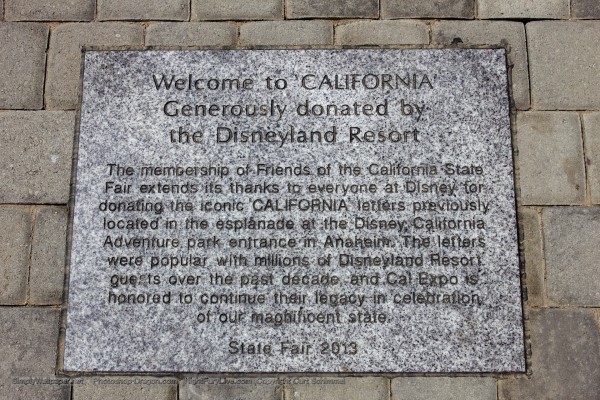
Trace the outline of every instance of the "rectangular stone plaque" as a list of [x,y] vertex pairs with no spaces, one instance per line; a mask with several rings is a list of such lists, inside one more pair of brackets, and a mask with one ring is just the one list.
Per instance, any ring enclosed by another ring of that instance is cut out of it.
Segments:
[[518,247],[505,53],[503,49],[360,49],[352,50],[170,51],[90,51],[85,53],[73,216],[64,368],[68,371],[370,372],[484,372],[521,371],[525,370]]

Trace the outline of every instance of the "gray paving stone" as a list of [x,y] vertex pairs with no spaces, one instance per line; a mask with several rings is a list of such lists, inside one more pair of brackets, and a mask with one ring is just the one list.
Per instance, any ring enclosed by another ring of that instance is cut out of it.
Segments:
[[284,9],[283,0],[247,0],[243,1],[235,0],[192,0],[191,9],[191,21],[204,20],[279,20],[283,19]]
[[[0,311],[0,353],[2,357],[0,364],[0,398],[14,400],[68,400],[70,396],[70,384],[49,383],[49,379],[57,379],[54,373],[56,361],[56,352],[58,340],[60,311],[56,309],[44,308],[2,307]],[[47,383],[34,383],[36,378]]]
[[46,105],[48,109],[75,109],[78,101],[80,83],[81,55],[82,46],[102,46],[107,47],[130,46],[135,45],[140,46],[143,42],[143,30],[140,25],[128,23],[112,23],[71,23],[60,25],[53,29],[49,51],[46,85]]
[[600,18],[600,2],[597,0],[571,0],[571,10],[572,16],[576,18],[587,19],[596,19]]
[[445,400],[450,399],[473,400],[496,400],[496,382],[494,378],[458,377],[428,377],[426,378],[416,377],[414,378],[397,378],[392,380],[392,400]]
[[381,18],[385,19],[406,18],[452,18],[469,19],[474,17],[474,0],[424,0],[420,1],[408,0],[381,0]]
[[583,159],[583,150],[579,118],[578,113],[562,112],[542,112],[535,111],[517,113],[517,143],[518,155],[517,159],[520,176],[521,200],[524,205],[558,205],[579,204],[583,202],[585,194],[585,177]]
[[0,115],[0,143],[2,143],[2,157],[0,157],[0,203],[59,203],[66,204],[68,200],[73,140],[75,121],[75,113],[71,112],[23,111],[2,111]]
[[270,382],[277,382],[277,378],[269,378],[223,377],[216,377],[204,378],[200,377],[189,382],[181,382],[180,387],[179,400],[228,400],[232,399],[247,400],[284,400],[282,385],[274,384],[270,384]]
[[95,0],[38,0],[34,1],[28,0],[9,0],[6,5],[5,15],[6,20],[19,21],[89,21],[94,18],[95,10]]
[[590,189],[591,199],[594,204],[600,204],[600,113],[596,112],[596,113],[583,114],[584,137],[588,184]]
[[48,28],[45,24],[4,22],[0,24],[0,83],[0,109],[39,109],[43,107],[43,93],[44,75],[48,34]]
[[346,45],[382,45],[405,44],[429,44],[429,26],[424,22],[407,20],[387,21],[360,21],[339,25],[335,29],[335,43]]
[[72,400],[177,400],[177,379],[167,377],[161,378],[155,378],[143,376],[137,377],[118,376],[112,377],[105,376],[85,380],[84,383],[73,385],[73,395]]
[[65,256],[67,221],[67,207],[41,207],[36,211],[32,240],[31,262],[29,282],[29,303],[39,305],[61,305],[64,284]]
[[379,7],[378,0],[356,0],[334,1],[310,0],[286,0],[286,17],[291,19],[300,18],[378,18],[379,14]]
[[12,207],[0,207],[0,304],[7,305],[25,304],[26,302],[29,268],[30,240],[32,220],[31,214],[28,207]]
[[3,0],[0,0],[0,20],[1,22],[4,18],[3,19],[4,13],[4,11]]
[[528,50],[530,69],[532,107],[541,110],[589,110],[600,109],[600,44],[600,21],[536,21],[526,24]]
[[516,19],[514,18],[531,19],[554,19],[569,18],[569,0],[505,0],[501,1],[495,0],[478,0],[478,17],[484,19],[493,18]]
[[600,343],[599,332],[592,310],[579,309],[575,310],[545,309],[531,311],[528,325],[531,335],[532,357],[531,356],[532,376],[502,380],[499,381],[499,399],[504,400],[529,399],[560,400],[569,399],[578,400],[597,399],[600,392]]
[[548,298],[553,304],[566,305],[591,306],[600,307],[600,262],[600,247],[598,241],[600,237],[600,207],[561,207],[544,209],[543,216],[548,292]]
[[97,0],[97,12],[98,20],[165,20],[184,21],[189,19],[189,0],[171,0],[167,1],[161,0]]
[[146,29],[145,36],[146,34],[145,42],[146,46],[196,47],[199,46],[207,47],[214,46],[234,46],[237,40],[237,28],[235,24],[222,22],[205,22],[177,23],[165,22],[150,24]]
[[432,40],[434,44],[449,45],[460,43],[466,45],[495,45],[506,47],[509,61],[513,65],[512,72],[512,93],[517,109],[528,110],[530,103],[528,68],[525,29],[523,23],[507,21],[442,21],[432,26]]
[[520,219],[523,237],[523,243],[526,278],[527,291],[528,297],[527,305],[531,307],[539,307],[544,305],[544,282],[545,276],[542,243],[541,223],[540,216],[535,208],[521,207],[520,212]]
[[379,377],[356,378],[350,377],[338,377],[332,376],[328,377],[315,377],[307,378],[308,384],[297,384],[286,387],[286,400],[362,400],[366,399],[373,400],[387,400],[388,396],[389,386],[388,379]]
[[331,22],[321,21],[256,21],[242,24],[240,28],[240,44],[243,46],[277,46],[300,45],[324,45],[333,43],[333,27]]

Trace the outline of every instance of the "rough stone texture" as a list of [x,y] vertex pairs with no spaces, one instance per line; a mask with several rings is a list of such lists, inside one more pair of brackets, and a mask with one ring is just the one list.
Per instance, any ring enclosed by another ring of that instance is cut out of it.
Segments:
[[265,377],[258,378],[244,377],[200,377],[196,378],[191,378],[189,382],[183,381],[180,385],[179,400],[225,400],[229,399],[252,400],[284,400],[282,384],[275,383],[286,379]]
[[95,8],[95,0],[38,0],[34,1],[28,0],[9,0],[6,5],[5,15],[6,20],[21,21],[89,21],[94,18]]
[[338,1],[306,0],[286,0],[286,17],[291,19],[300,18],[378,18],[379,14],[378,4],[378,0],[352,0]]
[[70,396],[70,384],[57,384],[53,383],[35,384],[32,379],[46,380],[59,378],[55,377],[56,353],[58,339],[60,310],[45,308],[11,308],[1,307],[0,312],[0,353],[2,357],[0,364],[0,398],[15,400],[68,400]]
[[576,113],[564,112],[523,112],[517,114],[517,138],[518,160],[520,175],[521,198],[524,205],[553,205],[582,204],[585,194],[585,176],[583,158],[583,150],[579,117]]
[[0,141],[3,147],[0,159],[0,203],[66,203],[68,199],[73,146],[72,145],[75,122],[75,114],[71,112],[49,112],[8,111],[0,113]]
[[191,20],[195,21],[198,20],[279,20],[283,19],[284,9],[283,0],[248,0],[241,2],[237,0],[192,0]]
[[527,23],[527,41],[530,69],[532,107],[536,109],[549,110],[573,110],[600,109],[600,82],[597,78],[600,74],[600,21],[538,21]]
[[517,19],[517,18],[528,19],[554,19],[569,18],[569,0],[529,0],[525,1],[519,0],[505,0],[501,1],[493,0],[478,0],[478,17],[483,19],[492,18]]
[[165,20],[184,21],[189,19],[189,0],[171,0],[167,1],[161,0],[97,0],[97,12],[98,20]]
[[337,383],[319,383],[311,380],[312,383],[292,385],[286,388],[286,399],[293,400],[320,400],[324,399],[331,400],[361,400],[365,399],[374,400],[388,400],[388,380],[385,378],[377,377],[355,378],[349,377],[343,378],[335,377],[319,378],[326,382],[328,379]]
[[29,269],[30,239],[32,222],[29,208],[21,207],[0,207],[0,247],[0,304],[4,305],[9,304],[25,304],[26,300]]
[[430,377],[424,378],[416,377],[414,378],[399,378],[393,379],[391,388],[392,400],[445,400],[450,399],[473,400],[496,400],[497,389],[495,379],[491,378],[461,377]]
[[73,23],[60,25],[53,29],[49,51],[46,85],[46,104],[48,109],[75,109],[78,102],[80,87],[81,53],[82,46],[98,46],[113,47],[135,45],[141,45],[143,41],[143,30],[141,26],[127,23]]
[[239,39],[242,46],[274,46],[297,45],[324,45],[333,43],[333,27],[331,22],[319,21],[287,21],[283,22],[273,21],[257,22],[250,22],[242,24],[240,28],[240,35]]
[[174,23],[167,22],[150,24],[146,29],[145,46],[168,46],[172,47],[213,46],[234,46],[237,40],[237,27],[231,23],[210,22],[196,23]]
[[335,28],[335,43],[345,45],[367,45],[410,44],[429,44],[429,28],[426,23],[418,21],[403,21],[361,21],[340,25]]
[[555,304],[563,305],[600,306],[600,262],[600,247],[597,242],[600,235],[600,207],[570,207],[562,208],[548,208],[543,211],[543,219],[548,289],[548,298]]
[[568,399],[596,399],[600,390],[600,341],[598,327],[595,322],[593,310],[573,310],[547,309],[530,311],[529,327],[531,334],[532,357],[531,355],[532,376],[499,381],[499,396],[500,400],[535,399],[559,400]]
[[512,93],[517,109],[528,109],[530,104],[528,68],[526,42],[525,29],[522,23],[506,21],[441,21],[432,26],[432,40],[434,44],[449,45],[455,44],[466,45],[496,45],[507,48],[509,62],[513,65],[512,72]]
[[65,256],[67,221],[67,209],[63,207],[42,207],[37,210],[32,240],[31,265],[29,283],[29,302],[33,304],[48,305],[61,303],[64,284]]
[[177,380],[174,378],[154,378],[145,376],[135,377],[120,376],[118,377],[98,377],[73,385],[73,396],[72,400],[177,400]]
[[[65,344],[65,368],[70,371],[313,372],[378,372],[524,371],[520,282],[505,50],[501,49],[357,49],[349,50],[321,50],[86,52],[74,218],[67,329]],[[116,241],[141,236],[180,238],[183,259],[201,254],[209,259],[203,269],[183,262],[176,268],[152,267],[152,257],[163,257],[166,251],[152,246],[130,247],[126,256],[144,256],[135,273],[143,277],[137,288],[127,284],[110,284],[114,268],[107,268],[107,257],[123,254],[107,241],[108,233]],[[193,301],[200,303],[200,294],[237,293],[268,296],[259,304],[206,305],[207,312],[241,311],[246,315],[234,324],[201,320],[197,307],[182,307],[170,274],[199,277],[186,287]],[[398,271],[425,274],[430,271],[455,276],[452,288],[423,278],[398,285],[388,284],[355,286],[351,282],[355,269],[338,260],[349,251],[357,257],[380,255],[386,257],[361,268],[361,273],[384,275],[390,261]],[[355,77],[373,77],[373,71],[390,71],[391,65],[406,80],[425,82],[423,71],[430,71],[435,84],[393,82],[374,90],[372,80],[357,79],[355,90],[316,89],[321,76],[353,72]],[[198,106],[204,135],[197,146],[174,142],[169,133],[176,126],[189,126],[192,120],[174,116],[175,104],[169,99],[213,105],[205,115]],[[369,206],[383,198],[397,199],[376,213],[358,206],[354,193],[309,194],[311,185],[329,182],[361,183],[366,180],[377,187],[360,193]],[[357,115],[304,116],[297,108],[307,101],[343,105],[359,101],[378,105],[377,116],[367,109]],[[296,257],[296,263],[273,261],[274,244],[265,237],[304,242],[307,232],[304,209],[317,219],[329,217],[350,222],[348,228],[330,228],[318,223],[309,231],[315,245],[278,247],[277,259]],[[349,207],[285,207],[289,178],[311,199],[350,202]],[[140,177],[141,165],[197,167],[195,177],[168,178]],[[403,242],[400,233],[445,238],[431,249],[456,258],[437,262],[426,252]],[[441,188],[416,192],[409,188],[410,172],[374,173],[372,165],[390,165],[419,166],[418,179]],[[105,186],[113,163],[133,167],[132,174],[118,179],[133,186],[132,193],[114,193]],[[240,227],[236,233],[218,222],[226,220],[242,224],[248,219],[285,219],[294,225],[285,229]],[[210,84],[194,78],[207,77],[243,77],[254,82],[252,88],[210,90]],[[156,220],[156,230],[117,228],[107,233],[104,217]],[[266,180],[258,165],[306,166],[298,176],[268,176],[269,189],[253,189]],[[207,220],[202,236],[213,235],[219,243],[201,251],[195,244],[197,231],[185,228],[183,217]],[[385,243],[370,251],[371,242],[335,248],[331,238],[368,235],[385,235]],[[222,274],[228,257],[241,255],[249,262],[246,268],[229,269],[236,284],[210,283],[215,273]],[[145,194],[138,184],[159,181],[163,184],[193,182],[176,195],[169,193]],[[335,274],[340,283],[286,284],[286,275],[300,278],[300,274]],[[408,222],[366,232],[360,221],[374,216]],[[144,288],[144,293],[168,298],[157,304],[119,305]],[[129,212],[99,212],[102,203],[113,209],[116,201],[145,205]],[[183,215],[169,206],[173,198],[191,200],[198,208]],[[245,187],[241,207],[205,212],[226,199],[242,197],[239,187]],[[412,220],[418,217],[461,219],[462,224],[437,221],[429,229]],[[236,173],[225,176],[203,176],[205,166],[225,166]],[[388,135],[365,135],[351,134],[351,126],[396,132]],[[288,80],[289,90],[269,90],[266,77]],[[280,293],[306,295],[303,305],[273,298]],[[224,126],[245,127],[233,142],[224,140]],[[359,317],[385,313],[386,324],[360,323]],[[368,172],[353,177],[339,170],[348,162]],[[337,295],[357,292],[365,302],[350,304]],[[468,231],[468,246],[443,243]],[[265,354],[249,356],[250,344],[272,347]],[[308,127],[330,133],[312,135],[312,141],[296,130]],[[165,229],[164,220],[179,219],[178,229]],[[393,248],[416,260],[398,262]],[[267,280],[254,284],[241,278],[264,275]],[[247,165],[252,159],[247,176],[239,177],[238,167]],[[325,162],[332,166],[330,176],[316,167]],[[374,293],[384,294],[389,300],[375,305]],[[173,73],[178,74],[176,87],[165,88]],[[301,355],[295,354],[291,343],[306,345]],[[331,253],[333,262],[319,265],[324,253]],[[207,189],[209,182],[219,182],[223,191]],[[399,130],[418,129],[401,140]],[[460,175],[449,165],[478,165],[461,169]],[[230,103],[245,111],[229,114]],[[266,203],[264,190],[270,190],[272,202]],[[145,281],[147,274],[155,274],[159,280]],[[321,301],[324,290],[335,296]],[[247,246],[249,234],[259,240]],[[111,326],[111,336],[104,335],[105,326]]]
[[527,304],[531,307],[539,307],[544,305],[544,289],[545,281],[544,261],[542,245],[542,237],[540,216],[535,208],[521,207],[520,212],[520,220],[522,225],[523,243],[524,254],[522,255],[524,259],[526,276],[525,282],[527,286],[528,299]]
[[0,109],[39,109],[43,107],[43,94],[44,74],[46,55],[45,55],[48,37],[48,28],[45,24],[29,23],[8,23],[0,23],[0,82]]
[[474,0],[425,0],[421,1],[405,0],[381,0],[381,18],[385,19],[404,18],[452,18],[469,19],[474,17]]
[[600,3],[596,0],[571,0],[571,12],[572,16],[576,18],[587,19],[596,19],[600,18]]
[[591,199],[594,204],[600,204],[600,113],[583,114],[584,139],[585,147],[585,154],[587,169],[587,174],[590,196],[591,194]]

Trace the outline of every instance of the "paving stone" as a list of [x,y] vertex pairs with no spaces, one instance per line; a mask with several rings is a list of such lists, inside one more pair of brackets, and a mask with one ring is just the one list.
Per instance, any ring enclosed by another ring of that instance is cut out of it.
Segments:
[[48,28],[45,24],[33,23],[22,23],[6,22],[0,24],[0,109],[39,109],[43,107],[43,93],[44,75],[48,34]]
[[126,376],[110,377],[107,376],[84,380],[84,383],[73,385],[73,400],[177,400],[177,379],[168,377],[160,378]]
[[535,208],[521,207],[519,219],[521,223],[523,238],[524,259],[525,265],[527,291],[528,297],[527,305],[531,307],[539,307],[544,305],[544,280],[545,276],[544,267],[544,258],[543,258],[541,225],[540,216]]
[[385,19],[406,18],[452,18],[469,19],[474,17],[474,0],[424,0],[420,1],[408,0],[381,0],[381,18]]
[[32,241],[31,264],[29,281],[29,303],[43,305],[61,304],[64,284],[65,256],[67,221],[67,207],[40,207],[36,213]]
[[378,18],[379,14],[379,7],[378,0],[356,0],[334,1],[312,0],[287,0],[286,5],[286,17],[291,19],[300,18]]
[[373,400],[388,400],[388,381],[386,378],[374,377],[363,378],[339,377],[331,376],[333,377],[316,377],[306,378],[309,383],[292,385],[286,388],[286,400],[362,400],[366,399]]
[[15,304],[25,304],[26,302],[29,267],[30,240],[32,220],[29,208],[25,207],[0,207],[0,304],[6,305]]
[[363,45],[418,44],[429,44],[429,28],[427,24],[421,21],[399,20],[397,21],[362,21],[354,22],[337,26],[335,32],[335,43],[346,45]]
[[3,20],[4,11],[3,0],[0,0],[0,21]]
[[584,137],[588,184],[590,189],[591,199],[594,204],[600,204],[600,113],[583,114]]
[[242,24],[240,28],[240,44],[243,46],[276,46],[299,45],[324,45],[333,43],[333,27],[330,22],[322,21],[256,21]]
[[9,0],[6,5],[5,15],[6,20],[21,21],[88,21],[93,20],[95,12],[95,0],[37,0],[33,1],[29,0]]
[[237,27],[233,23],[209,22],[173,23],[167,22],[162,23],[154,23],[149,25],[146,30],[146,37],[145,42],[146,46],[162,46],[185,47],[210,46],[234,46],[237,40]]
[[532,376],[502,380],[499,381],[499,399],[504,400],[531,399],[557,400],[572,399],[597,399],[600,392],[600,346],[599,329],[595,322],[593,311],[582,309],[574,310],[544,309],[531,311],[528,324],[531,336],[532,358],[531,356]]
[[516,19],[514,18],[531,19],[554,19],[569,18],[569,0],[505,0],[501,1],[495,0],[478,0],[478,17],[484,19],[493,18]]
[[583,202],[585,194],[585,177],[583,159],[583,150],[579,118],[576,113],[562,112],[533,112],[517,113],[517,135],[518,163],[520,178],[521,198],[523,205],[558,205],[579,204]]
[[572,16],[576,18],[587,19],[600,19],[600,2],[597,0],[571,0],[571,10]]
[[97,10],[98,20],[166,20],[185,21],[189,19],[189,0],[171,0],[167,1],[161,0],[97,0]]
[[210,377],[206,378],[200,377],[189,382],[183,382],[180,386],[179,400],[228,400],[232,399],[247,400],[283,400],[283,394],[282,385],[275,384],[270,384],[270,382],[277,382],[279,378],[272,378],[266,377],[262,378],[232,377],[223,378],[217,377]]
[[[70,385],[67,379],[60,379],[67,384],[60,384],[56,381],[49,383],[49,379],[58,379],[54,373],[56,361],[56,353],[60,322],[60,309],[43,308],[1,307],[0,312],[0,353],[2,357],[0,364],[0,398],[14,400],[68,400],[70,396]],[[47,382],[34,384],[36,378]]]
[[397,378],[392,380],[392,400],[445,400],[450,399],[473,400],[496,400],[497,389],[495,378],[447,377],[428,377],[426,378],[416,377],[414,378]]
[[130,46],[135,45],[140,46],[143,42],[143,29],[139,25],[127,23],[70,23],[60,25],[53,29],[49,50],[46,89],[46,104],[48,109],[75,109],[78,101],[80,83],[81,55],[82,46],[102,46],[107,47]]
[[506,47],[509,61],[513,65],[512,72],[512,93],[517,109],[528,109],[530,104],[528,68],[525,30],[523,23],[508,21],[442,21],[433,25],[432,30],[432,40],[434,44],[449,45],[459,43],[463,45],[495,45]]
[[541,110],[587,110],[600,109],[600,44],[600,21],[537,21],[526,24],[531,86],[532,107]]
[[0,113],[0,143],[2,143],[2,157],[0,157],[0,203],[59,203],[66,204],[68,200],[75,117],[75,113],[71,112],[21,111],[5,111]]
[[284,9],[283,0],[247,0],[243,1],[235,0],[192,0],[191,20],[195,21],[200,20],[278,20],[283,19]]
[[598,241],[600,237],[600,207],[558,207],[544,209],[543,216],[548,292],[548,299],[556,304],[600,307],[600,265],[600,248]]

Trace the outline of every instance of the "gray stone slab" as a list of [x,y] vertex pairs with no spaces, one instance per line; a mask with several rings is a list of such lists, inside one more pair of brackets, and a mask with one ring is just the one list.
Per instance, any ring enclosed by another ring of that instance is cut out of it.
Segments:
[[[230,399],[251,400],[284,400],[284,394],[283,385],[289,380],[283,377],[261,377],[259,378],[247,377],[224,376],[208,377],[199,376],[186,378],[180,385],[179,390],[179,400],[226,400]],[[299,378],[291,378],[291,380],[295,380]]]
[[286,0],[286,18],[296,19],[297,18],[377,18],[379,15],[379,5],[377,0],[356,0],[334,1],[306,0]]
[[600,340],[598,327],[592,310],[576,309],[567,310],[557,309],[547,309],[543,310],[531,310],[528,326],[530,331],[532,354],[531,358],[532,375],[519,378],[499,380],[499,400],[526,399],[546,399],[551,400],[574,399],[596,399],[600,390]]
[[75,121],[75,113],[71,112],[21,111],[2,111],[0,115],[0,140],[3,146],[0,161],[0,203],[37,203],[66,204],[69,196],[69,188]]
[[429,44],[429,27],[425,22],[400,20],[398,21],[358,21],[339,25],[335,27],[335,43],[345,45],[370,45]]
[[190,11],[189,0],[171,0],[167,2],[160,0],[97,0],[97,12],[98,20],[167,20],[184,21],[189,19]]
[[576,18],[587,19],[596,19],[600,18],[600,2],[593,0],[571,0],[571,12],[572,16]]
[[86,52],[72,240],[65,360],[66,370],[238,372],[520,371],[524,370],[520,284],[505,53],[503,49],[445,50],[313,50]]
[[592,202],[595,204],[600,204],[600,113],[596,112],[583,115],[584,136],[587,178]]
[[469,19],[474,17],[474,0],[425,0],[421,1],[403,0],[381,0],[381,17],[385,19],[406,18],[452,18]]
[[537,210],[529,207],[522,207],[520,210],[520,220],[522,228],[525,268],[526,276],[525,280],[527,289],[527,302],[528,306],[533,307],[543,306],[545,302],[545,268],[543,250],[543,242],[541,230],[541,217]]
[[[322,399],[337,400],[360,400],[364,399],[377,400],[388,400],[389,388],[389,379],[378,377],[352,378],[354,377],[333,377],[328,377],[296,378],[297,383],[286,387],[286,399],[295,400],[318,400]],[[304,380],[306,383],[299,383]]]
[[235,24],[231,23],[211,22],[193,23],[182,23],[165,22],[151,24],[146,28],[145,35],[145,46],[152,46],[189,47],[208,46],[232,46],[236,44],[237,40],[237,28]]
[[247,0],[242,2],[235,0],[192,0],[191,7],[191,21],[204,20],[279,20],[283,19],[284,9],[283,0]]
[[548,208],[543,211],[543,220],[547,271],[548,293],[549,300],[555,304],[589,306],[600,307],[600,281],[598,277],[600,273],[598,237],[600,237],[600,207],[564,207],[559,208]]
[[424,377],[406,378],[393,378],[391,388],[392,400],[445,400],[450,399],[473,400],[496,400],[497,389],[495,378],[461,377]]
[[99,376],[73,385],[73,395],[72,400],[177,400],[177,379],[168,377],[156,378],[145,376],[125,376],[101,377]]
[[7,4],[5,12],[6,20],[19,21],[89,21],[93,20],[95,12],[96,4],[95,0],[39,0],[35,1],[23,0],[10,0]]
[[312,45],[322,45],[333,44],[333,26],[331,22],[325,21],[255,21],[242,24],[240,27],[240,32],[239,41],[241,46],[289,46]]
[[583,149],[579,115],[571,112],[520,112],[517,116],[517,129],[516,140],[518,151],[517,161],[519,166],[522,204],[529,205],[556,205],[581,204],[585,196],[585,170],[583,158]]
[[39,109],[43,107],[43,92],[46,51],[49,30],[46,25],[34,23],[17,23],[7,22],[0,24],[0,65],[0,109]]
[[67,209],[63,207],[40,207],[36,212],[32,239],[31,262],[29,282],[30,293],[29,300],[31,304],[48,305],[58,305],[62,303],[62,299],[64,284],[65,258],[67,218]]
[[600,74],[600,21],[535,21],[526,25],[531,88],[532,108],[543,110],[595,110],[600,109],[600,82],[597,78]]
[[30,238],[31,234],[32,220],[31,212],[28,207],[0,207],[0,225],[2,228],[0,231],[0,304],[4,305],[17,304],[25,304],[27,293],[27,286],[29,271]]
[[487,0],[478,0],[477,7],[478,17],[484,19],[492,18],[499,19],[568,19],[570,13],[569,4],[569,0],[530,0],[526,1],[518,0],[507,0],[503,1]]
[[38,308],[0,307],[0,353],[2,357],[0,364],[0,398],[15,400],[44,400],[48,399],[65,400],[70,400],[70,379],[55,377],[56,355],[60,322],[60,310],[47,308]]

